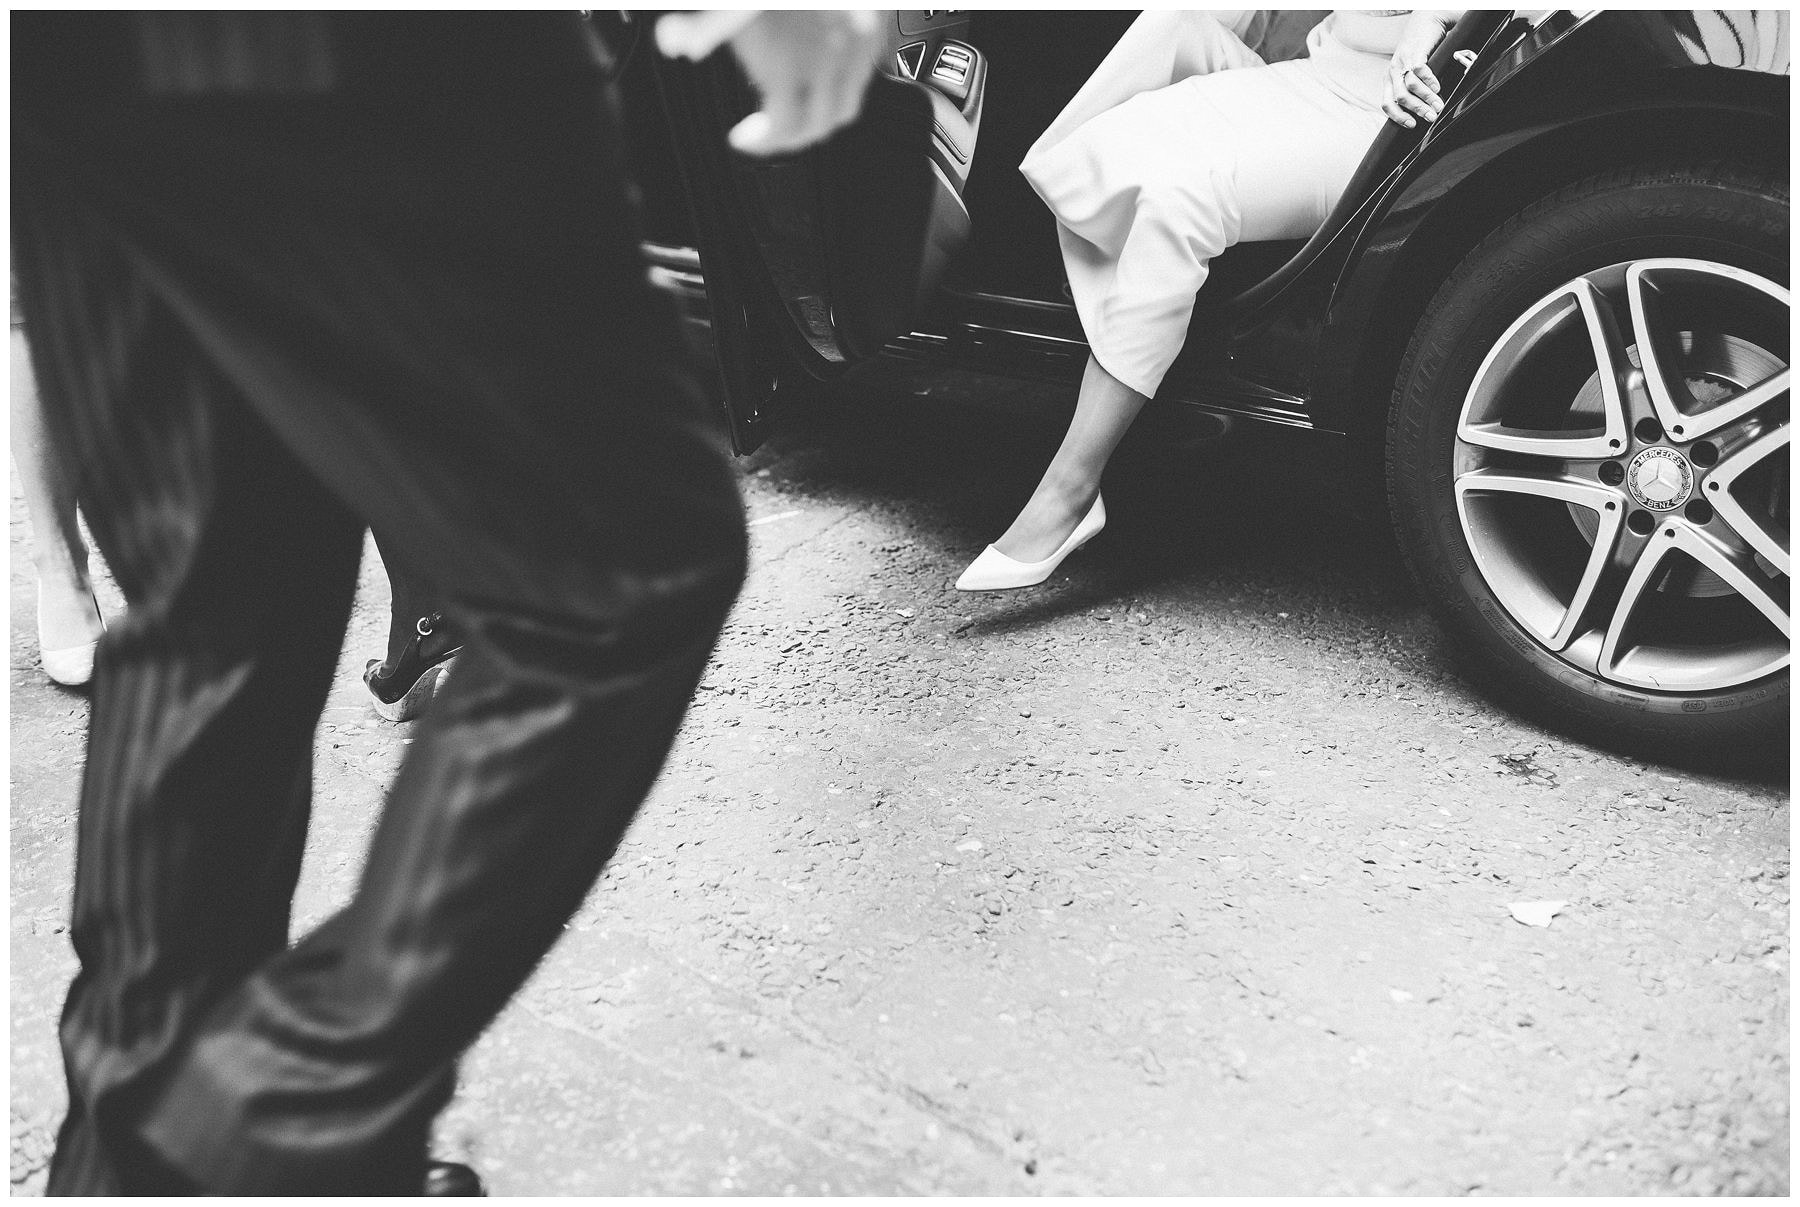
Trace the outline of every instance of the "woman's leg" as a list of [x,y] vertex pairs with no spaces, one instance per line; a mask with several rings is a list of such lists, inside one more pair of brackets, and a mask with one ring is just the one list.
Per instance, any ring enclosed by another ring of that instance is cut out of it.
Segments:
[[1043,162],[1032,182],[1055,213],[1078,312],[1096,356],[1090,357],[1074,419],[1056,456],[1025,508],[994,547],[1019,562],[1050,558],[1074,529],[1097,495],[1105,463],[1180,349],[1189,325],[1195,295],[1206,279],[1212,258],[1238,241],[1293,238],[1311,234],[1328,213],[1382,121],[1378,111],[1365,111],[1336,97],[1299,62],[1219,72],[1133,97],[1087,123]]
[[[79,651],[96,641],[104,629],[89,579],[88,551],[78,524],[75,484],[51,446],[44,424],[43,408],[21,331],[15,328],[12,337],[11,423],[13,459],[24,494],[32,530],[32,557],[38,576],[38,621],[41,652]],[[60,682],[66,677],[49,667]],[[85,682],[86,674],[71,677]]]
[[1054,129],[1039,140],[1022,169],[1058,220],[1060,242],[1076,308],[1091,347],[1074,418],[1055,457],[1026,506],[993,548],[1018,562],[1039,562],[1055,554],[1093,504],[1107,461],[1181,347],[1196,293],[1206,278],[1210,258],[1238,239],[1240,214],[1233,185],[1238,141],[1213,104],[1191,86],[1199,80],[1258,76],[1267,70],[1230,30],[1202,14],[1145,14],[1132,29],[1158,38],[1162,54],[1200,74],[1120,100],[1057,139]]
[[1059,448],[1029,501],[995,547],[1012,559],[1024,562],[1040,561],[1054,554],[1094,503],[1106,463],[1148,398],[1115,378],[1090,355],[1085,371],[1075,414]]
[[1258,10],[1217,10],[1210,12],[1147,10],[1140,14],[1073,98],[1031,146],[1021,164],[1021,171],[1036,184],[1045,170],[1054,175],[1057,169],[1044,161],[1054,158],[1055,148],[1087,122],[1132,97],[1161,89],[1192,76],[1261,65],[1263,61],[1242,39],[1255,26],[1259,32],[1267,26],[1267,20],[1258,21]]
[[392,721],[410,721],[423,714],[449,668],[447,662],[459,652],[464,642],[459,625],[445,614],[448,596],[429,582],[404,567],[391,540],[384,540],[380,530],[373,534],[389,580],[391,595],[390,625],[385,659],[369,659],[363,676],[378,714]]

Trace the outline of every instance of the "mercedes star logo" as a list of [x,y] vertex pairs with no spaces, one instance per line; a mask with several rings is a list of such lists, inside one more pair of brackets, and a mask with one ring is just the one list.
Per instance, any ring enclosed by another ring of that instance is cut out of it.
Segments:
[[1632,494],[1640,505],[1655,512],[1671,510],[1685,500],[1691,490],[1693,474],[1684,458],[1672,449],[1658,446],[1644,450],[1633,462],[1628,477],[1628,483]]

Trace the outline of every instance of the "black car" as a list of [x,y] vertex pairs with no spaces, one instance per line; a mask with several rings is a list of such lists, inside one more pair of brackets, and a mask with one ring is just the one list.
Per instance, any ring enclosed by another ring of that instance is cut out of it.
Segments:
[[[1441,120],[1413,131],[1386,125],[1326,225],[1308,241],[1238,245],[1215,262],[1182,352],[1156,402],[1331,434],[1350,456],[1383,466],[1397,539],[1421,589],[1482,686],[1576,735],[1653,755],[1760,761],[1785,751],[1789,680],[1788,425],[1788,15],[1786,11],[1478,12],[1464,16],[1431,61],[1448,95]],[[695,67],[636,53],[622,76],[647,203],[652,269],[708,328],[735,448],[752,450],[797,400],[865,358],[896,355],[1014,376],[1076,380],[1088,353],[1064,283],[1052,219],[1016,170],[1022,155],[1118,40],[1134,13],[925,10],[890,14],[890,56],[857,125],[812,152],[777,163],[749,163],[728,151],[722,132],[754,106],[727,54]]]

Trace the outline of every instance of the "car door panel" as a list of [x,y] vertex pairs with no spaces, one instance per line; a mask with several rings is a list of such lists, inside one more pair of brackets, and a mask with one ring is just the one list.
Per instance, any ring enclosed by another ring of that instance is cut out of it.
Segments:
[[[804,394],[807,380],[830,379],[848,365],[875,355],[892,338],[903,333],[970,233],[961,194],[973,157],[987,74],[986,61],[955,34],[966,30],[968,18],[950,14],[886,13],[889,47],[855,123],[816,148],[776,160],[754,162],[730,150],[724,133],[754,107],[756,98],[727,54],[702,64],[660,63],[659,81],[696,212],[697,235],[734,444],[743,452],[761,442],[784,401]],[[906,75],[898,50],[920,43],[919,65],[929,78],[945,49],[964,48],[954,57],[963,69],[958,80],[918,81]]]
[[981,117],[981,153],[969,172],[963,198],[976,223],[974,237],[951,271],[950,284],[957,290],[1041,300],[1061,300],[1061,264],[1053,220],[1017,168],[1029,147],[1096,68],[1137,14],[1124,10],[1063,10],[1055,12],[995,9],[976,12],[965,37],[982,50],[989,71]]

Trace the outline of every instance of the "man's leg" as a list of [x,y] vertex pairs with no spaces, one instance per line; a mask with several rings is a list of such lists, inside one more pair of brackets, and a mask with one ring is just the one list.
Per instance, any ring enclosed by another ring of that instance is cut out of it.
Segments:
[[[443,81],[443,95],[379,94],[46,113],[57,137],[38,144],[46,168],[61,166],[211,359],[289,449],[413,564],[434,566],[469,643],[398,775],[355,898],[340,916],[235,983],[131,1098],[130,1130],[207,1189],[253,1193],[405,1192],[417,1186],[429,1120],[450,1092],[454,1061],[542,956],[609,856],[663,760],[744,571],[742,512],[710,417],[681,376],[682,344],[667,303],[645,283],[614,130],[604,118],[595,77],[567,55],[555,17],[462,19],[343,17],[365,57],[392,46],[399,70],[372,77]],[[434,56],[468,70],[418,70]]]
[[179,1036],[248,971],[284,948],[307,819],[312,733],[327,694],[355,584],[361,524],[302,469],[214,372],[178,322],[145,291],[130,264],[64,214],[52,229],[30,201],[15,208],[15,254],[27,283],[34,353],[59,453],[83,469],[90,523],[131,608],[106,635],[98,666],[81,805],[71,930],[83,967],[67,999],[61,1030],[70,1077],[70,1109],[51,1174],[51,1193],[172,1192],[185,1185],[124,1135],[116,1120],[133,1084],[168,1059]]

